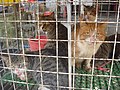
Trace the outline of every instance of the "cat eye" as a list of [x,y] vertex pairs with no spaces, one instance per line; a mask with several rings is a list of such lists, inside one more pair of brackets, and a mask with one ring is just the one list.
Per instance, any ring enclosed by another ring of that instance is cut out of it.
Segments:
[[101,33],[97,33],[97,35],[103,35],[103,36],[105,35]]
[[42,26],[43,23],[39,23],[39,26]]
[[44,23],[47,25],[51,24],[48,22],[49,23]]
[[97,35],[102,35],[99,33],[97,33]]
[[86,35],[89,35],[89,32],[86,32]]

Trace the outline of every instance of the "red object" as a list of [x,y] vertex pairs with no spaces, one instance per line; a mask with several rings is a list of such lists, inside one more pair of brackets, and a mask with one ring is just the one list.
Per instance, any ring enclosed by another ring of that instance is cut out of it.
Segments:
[[31,3],[36,1],[34,0],[28,0],[28,2],[32,2]]
[[52,14],[53,14],[53,12],[47,11],[45,13],[44,11],[44,16],[48,16]]
[[64,7],[63,17],[66,18],[67,16],[67,7]]
[[[33,40],[32,37],[29,41],[30,49],[32,51],[37,51],[45,48],[43,47],[46,45],[47,41],[47,36],[43,35],[41,36],[36,36],[36,39],[40,39],[38,40]],[[39,45],[40,45],[40,46],[39,47]]]
[[105,68],[103,67],[111,62],[112,61],[108,61],[106,62],[99,67],[97,69],[101,71],[109,72],[111,70],[109,68]]
[[21,7],[20,10],[23,11],[24,11],[24,7]]
[[101,67],[98,67],[100,68],[96,68],[101,71],[110,72],[110,69]]

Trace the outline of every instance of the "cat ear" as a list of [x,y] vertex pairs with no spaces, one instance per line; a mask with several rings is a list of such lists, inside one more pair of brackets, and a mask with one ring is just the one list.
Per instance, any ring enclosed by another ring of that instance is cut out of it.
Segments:
[[53,20],[55,16],[54,13],[54,12],[50,12],[52,13],[48,16],[51,17]]
[[87,6],[83,4],[84,10],[84,11],[88,11],[88,10]]
[[2,60],[7,61],[9,60],[9,58],[8,54],[2,54],[1,57]]
[[41,20],[44,16],[44,14],[42,13],[38,14],[40,15],[36,15],[36,19],[37,19]]
[[94,7],[96,11],[97,10],[98,13],[99,11],[100,6],[98,4],[97,3]]
[[95,6],[87,6],[83,4],[84,10],[85,11],[89,12],[91,9],[95,9],[96,11],[97,6],[96,8],[96,4]]
[[95,15],[97,14],[95,13],[99,11],[98,10],[95,6],[95,8],[91,8],[93,9],[91,10],[94,16]]

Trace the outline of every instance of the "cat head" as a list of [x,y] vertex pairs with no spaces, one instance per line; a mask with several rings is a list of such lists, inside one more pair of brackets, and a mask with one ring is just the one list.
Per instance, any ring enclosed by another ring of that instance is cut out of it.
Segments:
[[96,12],[98,12],[98,6],[97,5],[95,6],[87,6],[83,5],[84,7],[84,17],[85,21],[94,21],[96,18]]
[[4,66],[10,67],[9,59],[8,55],[4,54],[3,56],[3,53],[0,57],[0,60],[2,60]]
[[84,40],[89,42],[92,43],[90,42],[100,41],[104,41],[106,36],[106,33],[107,23],[102,23],[90,22],[84,21],[84,22],[80,20],[80,27],[79,32],[80,40]]
[[[20,55],[10,55],[10,56],[9,58],[8,54],[4,54],[2,55],[1,56],[2,60],[5,62],[6,66],[10,67],[10,66],[13,68],[17,68],[15,67],[20,68],[23,66],[24,62],[24,60],[22,56]],[[27,61],[27,57],[26,59],[25,57],[26,61]],[[26,63],[25,61],[26,65],[27,65],[27,62]],[[10,64],[11,62],[11,65]]]
[[[53,28],[52,24],[53,26],[55,24],[55,20],[54,13],[52,12],[46,12],[44,13],[39,15],[39,26],[40,26],[42,30],[46,32],[47,31],[51,29],[49,28]],[[47,13],[48,13],[48,14],[47,15]],[[49,13],[50,13],[50,14],[49,15]]]

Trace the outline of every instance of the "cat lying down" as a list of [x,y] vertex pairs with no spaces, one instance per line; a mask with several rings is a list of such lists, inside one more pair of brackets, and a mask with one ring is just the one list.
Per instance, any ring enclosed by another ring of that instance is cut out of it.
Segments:
[[[58,47],[57,49],[56,40],[56,33],[58,35],[57,41],[58,40],[67,40],[67,28],[59,22],[57,24],[58,29],[57,29],[56,28],[56,21],[53,16],[53,15],[46,16],[42,15],[41,14],[39,18],[40,22],[40,27],[42,27],[42,30],[46,32],[47,32],[48,40],[47,44],[46,44],[44,49],[43,49],[40,54],[39,51],[33,52],[25,52],[25,55],[30,55],[24,57],[24,55],[22,56],[18,55],[14,56],[10,56],[10,58],[7,56],[2,56],[2,57],[6,63],[7,64],[9,64],[9,61],[11,61],[13,69],[14,72],[15,70],[15,68],[18,67],[20,72],[21,67],[17,66],[20,64],[18,63],[21,63],[23,67],[27,68],[27,70],[33,70],[29,73],[33,76],[33,78],[39,86],[38,90],[58,90],[56,89],[64,90],[68,90],[68,88],[67,88],[69,83],[68,76],[68,54],[67,56],[68,50],[68,46],[67,41],[58,41]],[[23,72],[25,77],[22,79],[26,80],[26,76],[25,73],[26,69]],[[27,67],[27,66],[31,65],[31,68]],[[55,32],[58,30],[58,33]],[[28,79],[30,78],[28,77],[27,77]],[[25,65],[23,64],[26,63]],[[38,56],[35,56],[36,55]],[[15,61],[17,62],[14,62]]]

